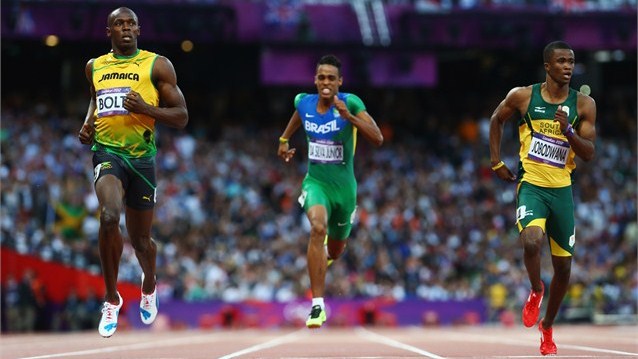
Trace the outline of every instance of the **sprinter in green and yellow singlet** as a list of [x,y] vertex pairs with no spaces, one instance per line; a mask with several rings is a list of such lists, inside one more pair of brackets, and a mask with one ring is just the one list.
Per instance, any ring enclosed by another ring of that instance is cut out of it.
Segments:
[[[545,315],[538,327],[541,334],[541,355],[557,354],[557,349],[553,339],[552,326],[568,287],[576,237],[572,188],[572,177],[576,164],[574,160],[576,155],[586,162],[594,158],[596,131],[596,102],[588,95],[569,88],[575,64],[574,52],[566,42],[557,41],[549,44],[544,49],[543,56],[546,75],[545,82],[525,87],[512,88],[493,113],[490,124],[490,149],[492,169],[500,179],[518,183],[516,219],[524,252],[524,261],[532,289],[522,312],[522,321],[526,327],[534,326],[538,320],[545,287],[541,279],[541,246],[547,234],[554,272],[550,286],[548,303]],[[516,115],[520,116],[518,120],[520,144],[518,172],[517,177],[501,159],[500,149],[504,123]]]
[[122,299],[117,290],[118,269],[123,247],[123,241],[119,226],[120,214],[125,213],[127,232],[143,272],[141,289],[140,316],[143,323],[151,324],[157,315],[158,307],[156,287],[156,245],[150,236],[156,199],[155,158],[156,153],[155,136],[155,121],[179,129],[184,128],[188,121],[188,113],[184,97],[178,86],[174,67],[167,58],[148,51],[138,49],[136,40],[141,33],[137,15],[130,8],[122,7],[110,13],[107,19],[106,35],[111,39],[111,52],[88,61],[84,70],[90,86],[91,97],[84,123],[79,133],[79,141],[84,144],[92,144],[94,173],[94,183],[100,209],[99,250],[105,287],[105,299],[98,331],[104,337],[110,337],[116,331],[119,311],[122,306]]
[[302,189],[299,201],[306,214],[311,226],[307,254],[308,271],[313,299],[310,313],[306,322],[307,328],[319,328],[327,320],[324,302],[325,279],[328,262],[337,259],[343,253],[355,214],[357,185],[353,165],[358,133],[375,146],[383,145],[383,136],[375,121],[368,113],[362,100],[354,94],[338,91],[343,82],[340,60],[333,55],[325,55],[317,63],[315,78],[316,94],[299,93],[294,100],[295,110],[279,140],[278,156],[289,162],[295,152],[295,148],[289,148],[289,139],[300,127],[304,129],[308,146],[308,172],[302,184]]

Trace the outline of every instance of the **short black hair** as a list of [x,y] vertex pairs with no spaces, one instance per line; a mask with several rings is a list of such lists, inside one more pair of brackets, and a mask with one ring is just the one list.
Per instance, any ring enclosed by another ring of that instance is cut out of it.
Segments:
[[135,12],[129,8],[127,7],[119,7],[111,12],[108,16],[107,19],[107,24],[110,28],[117,14],[121,12],[128,12],[134,18],[136,22],[139,22],[138,18]]
[[554,50],[558,49],[562,49],[571,50],[573,51],[569,44],[563,41],[554,41],[546,45],[543,51],[543,57],[544,63],[548,63],[551,59],[552,53],[553,55]]
[[339,70],[338,71],[339,76],[341,76],[341,61],[335,55],[329,54],[321,57],[317,64],[317,68],[321,65],[330,65],[335,67]]

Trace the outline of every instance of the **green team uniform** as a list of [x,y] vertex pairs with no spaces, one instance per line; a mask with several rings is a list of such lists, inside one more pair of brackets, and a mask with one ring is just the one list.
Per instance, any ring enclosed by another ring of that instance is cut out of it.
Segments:
[[572,192],[572,173],[576,165],[574,160],[575,155],[565,135],[561,132],[559,123],[554,120],[554,115],[560,105],[567,113],[570,124],[576,129],[580,125],[577,110],[577,91],[570,89],[567,99],[562,104],[549,104],[541,97],[541,84],[534,84],[527,112],[518,122],[520,142],[519,182],[517,198],[517,224],[520,231],[531,225],[540,226],[547,233],[552,254],[558,256],[571,256],[574,250],[575,236],[574,206]]
[[[315,94],[300,93],[295,98],[295,106],[302,121],[302,126],[305,130],[308,147],[308,171],[302,185],[302,192],[299,198],[299,202],[305,211],[316,205],[322,205],[327,209],[328,219],[328,234],[331,238],[341,240],[347,239],[351,231],[356,209],[357,193],[357,184],[354,173],[353,162],[357,138],[357,129],[348,120],[341,118],[336,108],[332,105],[326,113],[318,113],[317,108],[319,96]],[[344,93],[338,93],[339,99],[345,102],[350,113],[355,115],[365,110],[365,106],[360,98],[354,94]]]

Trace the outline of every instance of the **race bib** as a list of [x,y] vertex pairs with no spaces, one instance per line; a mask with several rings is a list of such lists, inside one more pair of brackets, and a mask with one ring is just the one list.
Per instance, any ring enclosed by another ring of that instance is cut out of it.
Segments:
[[339,164],[343,163],[344,157],[342,143],[329,140],[315,140],[311,139],[309,142],[308,157],[310,161],[314,163],[335,164]]
[[533,133],[530,148],[528,152],[528,158],[534,161],[547,164],[559,168],[564,168],[569,154],[570,146],[568,142],[541,134],[535,132]]
[[96,98],[97,114],[98,118],[107,116],[128,114],[128,111],[124,107],[124,99],[126,98],[126,94],[130,92],[130,87],[119,87],[115,88],[102,89],[96,92]]

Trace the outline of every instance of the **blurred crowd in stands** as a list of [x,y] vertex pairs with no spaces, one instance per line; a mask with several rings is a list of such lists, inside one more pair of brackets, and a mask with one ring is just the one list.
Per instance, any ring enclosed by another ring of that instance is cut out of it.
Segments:
[[[497,320],[503,312],[518,312],[529,291],[515,224],[515,186],[500,181],[490,172],[487,109],[453,119],[446,117],[446,106],[420,111],[421,98],[381,93],[378,99],[367,93],[363,99],[380,107],[373,114],[383,129],[388,143],[376,150],[359,141],[355,166],[359,183],[359,204],[356,222],[344,256],[328,269],[327,297],[354,298],[358,297],[417,298],[433,301],[483,297],[489,304],[491,320]],[[284,102],[280,110],[286,117],[251,123],[207,118],[199,122],[197,113],[187,131],[178,132],[158,127],[158,201],[153,235],[158,244],[158,289],[162,301],[176,299],[188,301],[221,300],[231,303],[246,300],[283,301],[306,297],[308,286],[305,258],[309,226],[297,201],[299,186],[306,169],[304,137],[299,134],[291,140],[298,153],[292,163],[284,164],[276,155],[278,137],[292,110],[292,103]],[[68,101],[64,109],[48,100],[28,101],[25,96],[7,96],[2,99],[0,242],[3,247],[100,274],[97,239],[98,210],[92,183],[91,151],[76,140],[87,98]],[[577,238],[571,284],[561,316],[562,320],[590,319],[594,313],[635,315],[638,296],[636,183],[637,170],[635,101],[621,106],[611,101],[599,101],[599,135],[596,158],[590,163],[579,163],[575,179]],[[37,316],[33,314],[47,300],[32,272],[21,278],[10,278],[2,289],[6,323],[18,317],[30,323],[6,329],[17,331],[33,330]],[[71,295],[49,326],[53,329],[94,328],[101,299],[79,300]],[[138,283],[141,271],[130,244],[126,242],[118,279]],[[518,158],[515,128],[511,127],[503,150],[505,163],[515,169]],[[548,282],[552,273],[546,246],[543,279]],[[272,96],[292,101],[290,95],[278,93]],[[402,118],[418,122],[412,126],[400,122]],[[613,116],[616,126],[605,125]]]

